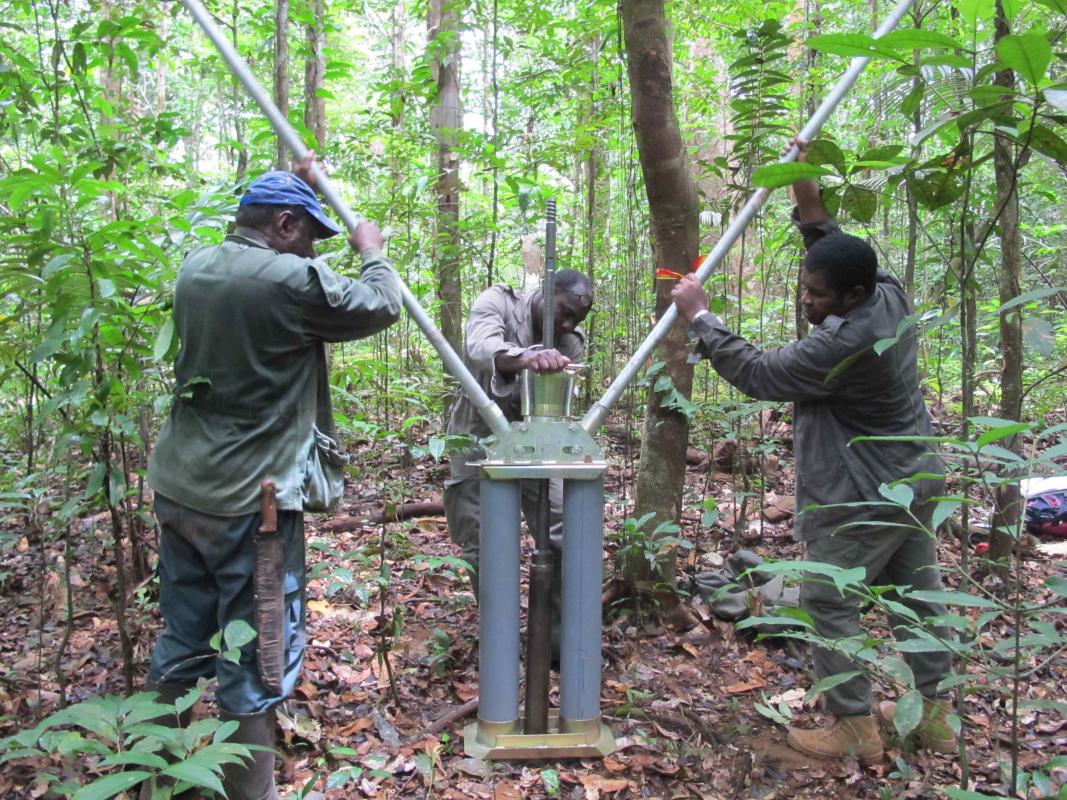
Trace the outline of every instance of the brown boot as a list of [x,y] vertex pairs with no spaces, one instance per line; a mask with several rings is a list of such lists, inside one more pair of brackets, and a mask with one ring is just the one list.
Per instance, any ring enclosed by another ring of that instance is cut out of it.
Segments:
[[[918,726],[912,733],[917,739],[920,746],[929,751],[941,753],[954,753],[959,750],[955,733],[947,721],[947,716],[950,712],[948,700],[924,698],[922,718]],[[876,705],[877,715],[882,722],[892,726],[897,703],[889,701],[884,701]]]
[[223,783],[228,800],[278,800],[274,777],[275,755],[274,751],[276,722],[274,709],[254,714],[236,714],[222,710],[219,717],[224,721],[233,720],[238,722],[239,728],[227,741],[240,744],[259,745],[270,749],[266,750],[250,750],[250,759],[239,764],[226,764],[223,768]]
[[788,734],[788,744],[794,749],[806,755],[827,759],[851,756],[868,765],[881,762],[884,754],[882,742],[874,715],[869,714],[861,716],[837,717],[831,725],[813,730],[803,730],[790,727]]

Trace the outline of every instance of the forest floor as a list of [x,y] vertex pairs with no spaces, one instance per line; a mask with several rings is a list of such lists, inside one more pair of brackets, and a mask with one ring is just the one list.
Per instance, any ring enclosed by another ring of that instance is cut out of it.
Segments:
[[[754,710],[757,703],[785,704],[798,725],[811,726],[826,718],[803,697],[811,681],[807,652],[786,639],[763,640],[712,617],[698,596],[682,598],[687,614],[637,614],[631,601],[605,609],[602,709],[615,737],[615,751],[603,760],[485,762],[464,755],[462,729],[477,713],[454,720],[437,733],[425,731],[478,696],[478,614],[467,580],[455,565],[444,518],[434,514],[388,525],[352,524],[355,516],[404,500],[439,500],[447,465],[379,444],[359,452],[366,479],[348,485],[345,503],[332,520],[308,516],[308,645],[301,682],[283,712],[282,796],[313,789],[329,798],[566,798],[576,800],[643,798],[909,798],[943,796],[936,787],[961,785],[959,758],[908,749],[889,738],[885,763],[867,768],[848,758],[822,764],[800,756],[785,746],[785,728]],[[66,596],[58,577],[62,551],[23,538],[0,566],[5,576],[0,601],[0,737],[29,726],[58,707],[60,694],[52,661],[64,629]],[[680,585],[699,572],[714,568],[741,544],[768,559],[800,558],[800,548],[790,539],[792,475],[772,458],[763,464],[767,485],[760,515],[735,502],[736,475],[719,471],[733,455],[727,450],[689,469],[682,537],[694,545],[679,556]],[[74,625],[62,662],[70,701],[123,691],[122,658],[114,607],[115,567],[106,517],[99,517],[94,534],[79,538],[72,569]],[[968,696],[964,721],[972,788],[988,790],[1005,784],[998,764],[1006,759],[1011,733],[1003,699],[989,691]],[[49,764],[22,758],[0,765],[0,798],[47,798],[43,768],[84,776],[93,766],[54,758]],[[1041,767],[1054,753],[1067,753],[1067,723],[1059,716],[1028,712],[1021,716],[1022,767]],[[607,562],[617,546],[617,533],[632,504],[633,449],[614,443],[607,483]],[[128,620],[140,685],[159,621],[153,582],[132,591]],[[1021,687],[1032,698],[1061,698],[1067,667],[1062,657],[1044,666]],[[1026,578],[1038,593],[1057,557],[1036,546],[1026,554]],[[959,566],[959,544],[947,536],[939,549],[949,585]],[[717,497],[720,520],[707,528],[700,522],[702,498]],[[783,463],[791,464],[787,426],[777,432]],[[992,637],[1009,632],[1008,619],[990,625]],[[663,623],[691,616],[693,627]],[[880,686],[875,699],[890,698]]]

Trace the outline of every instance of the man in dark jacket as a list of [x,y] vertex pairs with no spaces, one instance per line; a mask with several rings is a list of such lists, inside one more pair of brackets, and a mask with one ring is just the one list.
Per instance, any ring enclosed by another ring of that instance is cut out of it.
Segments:
[[[320,429],[333,430],[324,343],[362,338],[384,329],[398,318],[401,305],[401,283],[382,251],[383,237],[374,225],[363,221],[347,240],[363,259],[359,279],[339,275],[315,257],[314,241],[342,232],[324,213],[314,192],[310,157],[292,172],[269,172],[252,182],[241,200],[234,232],[220,244],[193,249],[180,268],[175,291],[174,321],[182,343],[175,365],[176,387],[172,409],[152,453],[148,470],[160,532],[160,606],[166,627],[154,648],[148,684],[171,702],[201,677],[216,675],[222,717],[240,724],[231,741],[274,747],[274,707],[293,691],[301,668],[305,641],[305,578],[303,517],[311,459]],[[239,664],[215,656],[210,639],[232,621],[241,620],[256,628],[256,533],[261,523],[261,481],[276,484],[278,531],[282,544],[283,605],[277,675],[265,677],[255,642],[242,648]],[[275,797],[273,749],[253,750],[250,763],[225,766],[224,785],[231,800],[268,800]]]
[[[886,502],[878,487],[921,474],[943,474],[941,460],[922,441],[850,442],[860,436],[929,436],[932,432],[917,373],[915,334],[910,331],[879,355],[872,347],[876,342],[898,336],[898,324],[913,311],[900,283],[877,267],[876,253],[865,241],[841,232],[825,210],[815,181],[805,180],[793,186],[798,208],[793,215],[808,249],[801,275],[801,304],[813,331],[800,341],[782,348],[761,350],[727,329],[708,309],[706,294],[694,276],[686,276],[672,291],[679,312],[691,322],[690,335],[698,340],[692,359],[707,358],[727,381],[754,399],[794,401],[797,519],[794,536],[806,544],[806,559],[848,568],[864,566],[868,583],[885,583],[927,590],[941,589],[935,540],[929,530],[933,507],[927,500],[941,492],[943,480],[929,478],[912,482],[911,512],[923,524],[921,530],[907,510]],[[883,748],[872,709],[871,685],[861,666],[838,650],[819,647],[813,650],[817,678],[854,671],[861,674],[824,692],[827,710],[837,718],[831,726],[815,730],[789,729],[789,745],[807,754],[822,757],[852,755],[868,763],[882,759]],[[917,686],[927,700],[918,734],[923,745],[941,751],[955,749],[954,735],[946,722],[947,705],[938,698],[938,686],[949,670],[949,655],[944,651],[906,654]],[[801,607],[811,615],[818,633],[830,641],[861,633],[859,599],[842,593],[811,575],[801,589]],[[921,619],[946,613],[942,605],[909,599],[905,602]],[[892,619],[897,636],[908,636],[903,620]]]

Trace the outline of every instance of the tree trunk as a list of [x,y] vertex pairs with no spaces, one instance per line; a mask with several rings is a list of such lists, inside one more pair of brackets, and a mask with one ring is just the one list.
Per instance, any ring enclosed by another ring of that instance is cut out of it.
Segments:
[[324,0],[313,0],[313,23],[307,26],[307,40],[309,52],[305,65],[305,106],[304,115],[305,127],[314,134],[317,151],[321,152],[325,146],[326,136],[325,99],[318,94],[323,85],[323,79],[326,63],[325,51],[326,41]]
[[[999,284],[999,299],[1001,306],[1020,295],[1021,269],[1019,230],[1019,203],[1016,178],[1015,147],[1007,137],[995,134],[993,154],[996,188],[996,208],[1000,209],[998,233],[1000,242],[1001,266]],[[999,323],[1002,356],[1001,391],[999,417],[1020,421],[1022,409],[1022,319],[1018,307],[1000,312]],[[1019,484],[1013,483],[1000,487],[996,492],[989,558],[1000,561],[1005,571],[1021,516],[1021,501]],[[996,0],[995,39],[996,43],[1011,33],[1001,0]],[[994,84],[1011,89],[1015,85],[1012,69],[1003,69],[994,74]],[[1014,450],[1018,450],[1017,437],[1006,443]]]
[[440,304],[439,323],[442,334],[458,353],[462,345],[462,296],[459,221],[460,204],[459,157],[456,147],[456,138],[461,125],[459,83],[460,51],[459,21],[456,12],[456,0],[430,0],[428,12],[428,41],[437,89],[437,101],[432,112],[431,123],[437,143],[438,161],[438,176],[435,187],[437,198],[437,231],[435,249]]
[[[648,277],[653,281],[655,267],[686,272],[698,254],[698,203],[674,106],[671,66],[672,52],[662,0],[623,0],[622,9],[632,101],[632,116],[650,210],[654,261]],[[680,320],[659,346],[656,357],[665,364],[648,396],[636,492],[636,516],[654,512],[646,532],[665,522],[678,520],[684,484],[688,438],[688,419],[683,413],[663,407],[662,401],[671,384],[686,397],[691,395],[693,370],[686,360],[688,349],[685,323]],[[671,282],[655,281],[657,318],[671,305]],[[625,565],[626,576],[632,581],[648,577],[648,561],[636,558],[638,562]],[[674,553],[661,560],[659,580],[674,584]]]
[[[283,117],[288,117],[289,109],[288,46],[289,0],[276,0],[275,11],[274,60],[274,102]],[[288,169],[290,165],[289,151],[282,139],[278,136],[276,148],[276,168],[280,170]]]

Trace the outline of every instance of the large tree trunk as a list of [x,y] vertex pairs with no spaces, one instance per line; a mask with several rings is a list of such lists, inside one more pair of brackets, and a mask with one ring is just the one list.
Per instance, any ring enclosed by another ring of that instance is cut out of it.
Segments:
[[461,125],[459,84],[460,40],[456,0],[430,0],[428,12],[428,36],[434,75],[438,86],[437,100],[432,113],[431,122],[437,143],[438,159],[438,176],[435,188],[437,196],[437,232],[435,247],[440,305],[439,320],[441,332],[456,351],[460,351],[462,344],[462,298],[459,221],[460,203],[459,157],[456,147],[456,138]]
[[[288,117],[289,112],[288,43],[289,11],[289,0],[276,0],[275,11],[274,60],[273,74],[274,80],[274,102],[283,117]],[[290,161],[288,149],[279,135],[276,147],[276,168],[280,170],[289,169]]]
[[[996,208],[1000,210],[998,231],[1001,257],[999,288],[999,300],[1002,305],[1020,295],[1020,278],[1019,205],[1016,176],[1015,147],[1007,137],[995,134],[993,154],[996,186]],[[1006,419],[1021,420],[1022,407],[1022,322],[1018,307],[1000,313],[999,326],[1001,339],[1002,367],[1000,383],[1001,394],[999,416]],[[991,536],[990,558],[1001,561],[1006,571],[1014,536],[1021,518],[1021,498],[1018,483],[1012,483],[997,489]],[[997,0],[994,39],[998,42],[1010,33],[1009,23],[1005,15],[1001,0]],[[994,84],[1011,89],[1015,84],[1012,69],[1004,69],[994,75]],[[1017,449],[1017,442],[1013,439],[1013,449]]]
[[[656,317],[670,307],[670,281],[655,281],[654,272],[659,267],[686,272],[698,254],[698,203],[674,106],[672,80],[672,52],[662,0],[625,0],[621,3],[632,101],[632,116],[651,216],[654,261],[648,277],[656,283]],[[685,478],[688,420],[684,414],[662,407],[665,392],[656,388],[664,383],[658,377],[648,399],[636,491],[636,515],[655,513],[646,531],[678,519]],[[656,357],[666,364],[661,376],[670,378],[675,388],[687,397],[691,394],[693,371],[687,360],[686,325],[680,320],[659,346]],[[633,581],[649,574],[647,561],[626,565],[626,575]],[[659,579],[674,583],[674,555],[663,559]]]
[[305,102],[304,119],[306,127],[314,134],[317,149],[320,153],[325,146],[326,136],[325,99],[318,94],[323,85],[323,79],[326,63],[325,51],[326,41],[324,0],[312,0],[314,23],[307,25],[307,39],[309,52],[305,65]]

